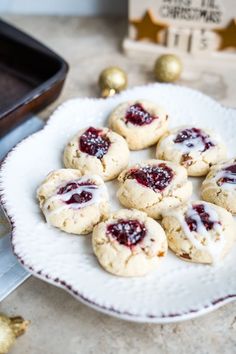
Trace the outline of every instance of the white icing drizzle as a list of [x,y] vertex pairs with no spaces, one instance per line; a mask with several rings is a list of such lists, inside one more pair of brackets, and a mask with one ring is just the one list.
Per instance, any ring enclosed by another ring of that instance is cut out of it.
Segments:
[[[193,209],[192,205],[189,205],[186,213],[184,214],[179,210],[174,210],[168,213],[168,215],[174,216],[179,222],[186,236],[196,249],[207,251],[211,255],[213,263],[217,262],[219,260],[220,254],[225,243],[225,239],[222,226],[219,222],[219,218],[217,213],[209,204],[202,202],[198,203],[204,205],[205,212],[209,215],[210,222],[214,222],[213,230],[217,233],[217,237],[213,239],[213,235],[207,230],[199,215],[196,210]],[[185,222],[185,217],[190,217],[196,222],[197,230],[196,232],[190,230],[188,225],[186,221]],[[205,242],[203,243],[196,237],[196,233],[200,234],[204,239]]]
[[[213,179],[214,179],[216,183],[222,178],[236,179],[236,174],[234,174],[231,172],[224,169],[234,164],[236,164],[236,162],[234,162],[229,164],[228,164],[225,166],[219,171],[218,171]],[[221,184],[220,185],[221,188],[224,189],[232,190],[236,190],[236,183],[233,183],[228,181]]]
[[[90,205],[97,204],[107,195],[107,190],[105,185],[97,185],[93,180],[93,176],[85,176],[78,179],[71,180],[59,186],[55,194],[49,198],[47,200],[44,204],[43,209],[47,222],[49,217],[55,214],[57,214],[66,209],[76,209],[76,210],[84,208]],[[49,205],[55,201],[60,201],[65,202],[69,200],[74,194],[79,194],[84,191],[92,194],[92,198],[84,203],[79,203],[63,204],[59,207],[53,210],[52,211],[48,210]],[[58,190],[63,187],[70,183],[85,183],[90,181],[94,183],[93,185],[83,185],[76,188],[66,193],[62,194],[57,194]]]
[[[194,152],[199,154],[203,152],[205,148],[205,144],[206,143],[211,142],[214,144],[216,144],[211,137],[208,137],[208,133],[207,135],[203,130],[202,133],[205,136],[205,143],[203,142],[201,138],[196,136],[196,133],[192,133],[195,137],[191,139],[191,137],[187,139],[182,142],[175,142],[175,140],[180,133],[188,129],[192,129],[192,127],[187,127],[180,130],[179,130],[175,133],[168,136],[161,142],[161,146],[162,148],[167,145],[174,143],[175,148],[184,154],[189,154],[189,153],[194,151]],[[189,145],[191,144],[192,146]]]

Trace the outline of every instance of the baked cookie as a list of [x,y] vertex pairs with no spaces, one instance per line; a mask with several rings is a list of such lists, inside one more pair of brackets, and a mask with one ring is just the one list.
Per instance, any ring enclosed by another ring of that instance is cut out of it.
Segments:
[[185,260],[198,263],[214,263],[223,258],[230,250],[235,240],[235,222],[231,214],[224,209],[215,205],[201,201],[196,201],[171,211],[163,218],[162,223],[167,235],[169,247],[175,252],[177,256]]
[[132,101],[124,102],[114,109],[109,118],[109,124],[112,129],[125,138],[131,150],[138,150],[146,148],[156,143],[167,129],[167,124],[168,116],[164,109],[152,102],[145,100],[134,100]]
[[101,177],[97,175],[91,175],[81,176],[81,172],[79,170],[67,169],[60,169],[50,173],[43,182],[37,191],[37,197],[42,211],[48,223],[60,229],[69,233],[80,234],[87,234],[92,231],[93,227],[107,216],[109,207],[108,204],[108,193],[104,183]]
[[167,210],[177,207],[188,200],[190,198],[192,191],[192,183],[187,180],[187,172],[185,168],[174,163],[160,160],[156,160],[152,159],[135,165],[125,170],[119,175],[118,179],[121,184],[117,192],[117,196],[121,203],[123,205],[128,208],[134,208],[145,212],[150,216],[156,219],[161,217],[161,214]]
[[220,142],[219,137],[215,134],[206,130],[190,126],[187,126],[174,129],[163,136],[158,143],[156,153],[157,158],[172,161],[180,164],[186,167],[189,176],[203,176],[207,174],[211,165],[217,163],[226,157],[226,147]]
[[201,190],[201,194],[203,199],[207,201],[223,207],[232,213],[236,215],[236,159],[230,159],[232,160],[225,161],[219,164],[212,166],[202,185]]
[[83,174],[87,174],[91,173],[100,175],[105,181],[116,178],[121,171],[127,166],[129,158],[129,151],[128,146],[124,138],[107,128],[100,128],[88,127],[90,128],[83,129],[78,132],[67,145],[64,152],[64,163],[65,167],[70,168],[79,169]]
[[159,260],[167,254],[167,241],[165,233],[162,227],[157,222],[150,218],[145,213],[135,210],[122,209],[110,215],[108,220],[100,223],[94,228],[92,238],[93,250],[103,268],[109,272],[121,276],[143,276],[158,266]]

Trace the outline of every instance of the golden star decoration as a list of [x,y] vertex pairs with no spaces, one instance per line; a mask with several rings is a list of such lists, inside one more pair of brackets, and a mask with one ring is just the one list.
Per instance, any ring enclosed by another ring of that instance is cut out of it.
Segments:
[[140,19],[135,20],[131,20],[130,23],[134,26],[135,26],[137,31],[136,40],[148,39],[153,42],[158,43],[159,43],[159,39],[158,37],[160,32],[164,30],[168,27],[166,24],[156,21],[151,11],[147,10],[143,17]]
[[218,49],[221,50],[228,48],[236,48],[236,19],[232,19],[230,23],[229,23],[227,27],[221,29],[217,29],[213,30],[221,37],[221,42]]

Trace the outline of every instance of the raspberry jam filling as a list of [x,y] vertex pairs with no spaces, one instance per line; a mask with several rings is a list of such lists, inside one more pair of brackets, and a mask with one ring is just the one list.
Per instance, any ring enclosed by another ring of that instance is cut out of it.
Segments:
[[153,116],[143,108],[143,107],[140,103],[136,103],[136,104],[131,105],[128,109],[125,116],[125,122],[126,124],[129,122],[135,125],[140,125],[138,126],[146,125],[152,123],[153,120],[159,118],[155,116]]
[[111,224],[107,226],[107,233],[117,240],[120,244],[130,247],[137,245],[138,243],[142,241],[146,234],[146,229],[143,223],[141,223],[137,220],[124,220],[122,219],[117,222],[113,224]]
[[213,229],[216,223],[217,224],[221,224],[217,221],[212,219],[211,215],[207,212],[206,213],[205,206],[202,204],[192,205],[192,210],[190,214],[184,218],[190,230],[191,231],[195,231],[195,232],[199,231],[198,228],[199,225],[198,225],[199,221],[203,224],[206,230],[208,231]]
[[100,159],[102,159],[105,154],[107,153],[111,143],[109,139],[103,132],[104,131],[91,127],[89,127],[81,136],[79,140],[79,146],[81,151],[90,155],[95,156]]
[[218,178],[217,184],[220,186],[225,183],[236,184],[236,164],[234,164],[232,165],[227,167],[222,170],[221,173],[222,176],[219,180]]
[[175,139],[174,138],[174,143],[179,144],[183,144],[186,148],[193,149],[197,149],[201,152],[203,152],[216,145],[210,140],[210,139],[209,135],[205,133],[200,129],[196,128],[189,128],[187,129],[182,130],[184,131],[179,132]]
[[[67,200],[63,200],[67,205],[76,203],[77,204],[81,204],[85,203],[89,201],[93,198],[93,193],[91,192],[95,189],[97,189],[97,186],[88,181],[89,182],[80,182],[82,183],[76,182],[71,182],[60,188],[58,192],[56,193],[59,195],[68,195],[68,199]],[[75,193],[72,192],[75,191]]]
[[131,170],[127,177],[128,178],[136,179],[137,182],[144,186],[148,187],[152,189],[156,192],[159,191],[163,191],[171,182],[174,176],[174,174],[173,170],[164,163],[160,163],[159,165],[142,167],[138,169],[135,169]]

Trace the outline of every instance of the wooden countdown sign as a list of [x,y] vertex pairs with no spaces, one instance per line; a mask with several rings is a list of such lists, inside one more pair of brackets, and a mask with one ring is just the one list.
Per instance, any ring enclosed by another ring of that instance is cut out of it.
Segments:
[[127,52],[136,50],[157,53],[169,52],[191,56],[208,56],[218,57],[227,56],[228,58],[235,59],[236,49],[236,0],[129,0],[129,38],[124,40],[124,48]]

